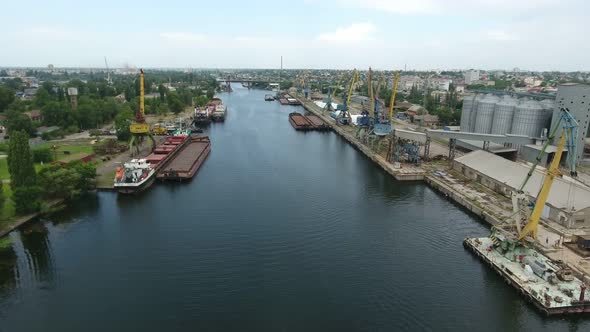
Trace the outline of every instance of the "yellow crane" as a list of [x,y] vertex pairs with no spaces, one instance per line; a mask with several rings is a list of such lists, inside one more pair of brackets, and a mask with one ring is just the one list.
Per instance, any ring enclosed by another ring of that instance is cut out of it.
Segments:
[[139,111],[136,114],[135,119],[135,123],[132,123],[129,128],[132,135],[129,145],[130,147],[131,153],[135,155],[139,153],[139,147],[143,142],[146,136],[150,139],[152,143],[152,147],[156,146],[155,140],[150,132],[149,124],[145,120],[145,114],[144,110],[145,106],[144,91],[144,73],[143,69],[140,69],[140,82],[139,86],[140,90]]
[[564,149],[567,145],[568,151],[568,164],[571,176],[576,176],[576,148],[575,141],[577,137],[577,131],[578,125],[576,121],[566,108],[561,108],[559,123],[554,127],[547,141],[544,145],[539,155],[520,188],[518,192],[513,195],[513,203],[518,211],[523,211],[522,203],[525,197],[523,190],[526,184],[532,175],[541,157],[545,152],[550,141],[554,139],[557,131],[561,126],[562,129],[556,151],[534,205],[534,207],[528,218],[528,222],[521,231],[520,227],[521,216],[518,217],[516,223],[518,235],[518,239],[522,240],[530,234],[533,239],[537,239],[537,232],[538,224],[550,192],[551,187],[555,177],[560,176],[559,167]]
[[396,94],[399,78],[399,72],[396,72],[393,84],[390,100],[389,112],[388,117],[389,115],[389,121],[391,122],[393,117],[394,107],[395,100]]

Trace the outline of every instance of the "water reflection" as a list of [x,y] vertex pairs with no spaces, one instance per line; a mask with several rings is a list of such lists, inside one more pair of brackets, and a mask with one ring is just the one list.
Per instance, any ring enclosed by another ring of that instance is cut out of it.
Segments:
[[6,241],[0,248],[0,296],[4,294],[7,290],[15,287],[16,281],[18,276],[17,261],[17,256],[12,244],[6,243],[11,240],[8,236],[6,239],[2,239],[3,242]]
[[54,277],[54,266],[50,243],[48,236],[49,232],[45,224],[41,222],[30,224],[19,232],[20,238],[26,257],[26,261],[28,269],[36,281],[51,281]]

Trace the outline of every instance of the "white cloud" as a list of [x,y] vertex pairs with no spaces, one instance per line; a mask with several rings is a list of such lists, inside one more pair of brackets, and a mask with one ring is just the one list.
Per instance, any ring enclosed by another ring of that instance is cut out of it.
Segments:
[[512,33],[502,30],[491,30],[486,32],[485,33],[486,37],[491,40],[500,41],[514,41],[519,40],[519,38],[516,34]]
[[166,40],[183,43],[184,42],[198,42],[206,40],[206,39],[205,35],[192,33],[188,32],[164,32],[159,34],[160,37]]
[[[487,16],[496,15],[504,15],[508,16],[525,12],[545,10],[550,7],[568,7],[573,4],[566,5],[560,1],[546,0],[449,0],[346,0],[335,0],[339,5],[347,7],[353,7],[377,10],[400,14],[450,14]],[[584,2],[581,0],[566,0],[562,2],[578,3]]]
[[358,42],[365,41],[374,40],[373,35],[377,30],[376,26],[370,23],[356,23],[346,27],[341,27],[336,29],[336,31],[327,33],[323,33],[317,36],[316,40],[320,41],[339,42]]
[[252,36],[239,36],[235,38],[235,41],[245,44],[255,44],[272,41],[268,38]]

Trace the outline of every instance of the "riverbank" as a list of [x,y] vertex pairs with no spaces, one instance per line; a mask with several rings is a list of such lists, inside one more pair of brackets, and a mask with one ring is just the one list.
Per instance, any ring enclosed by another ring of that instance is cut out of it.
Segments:
[[[34,213],[25,215],[12,218],[10,220],[0,223],[0,238],[1,238],[7,235],[11,232],[15,230],[33,220],[43,214],[45,212],[36,212]],[[50,209],[60,205],[65,201],[62,199],[57,199],[45,202],[44,202],[47,208]]]

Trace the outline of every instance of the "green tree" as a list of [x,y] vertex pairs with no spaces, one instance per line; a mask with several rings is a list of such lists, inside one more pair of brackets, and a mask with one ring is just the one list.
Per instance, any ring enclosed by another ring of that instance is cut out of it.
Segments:
[[38,148],[32,149],[33,158],[33,162],[38,163],[47,163],[53,161],[53,155],[51,149],[48,147],[42,147]]
[[9,79],[4,81],[4,84],[8,87],[14,90],[18,90],[17,91],[21,90],[23,83],[22,79],[17,77],[18,78]]
[[79,186],[81,175],[76,172],[76,170],[60,165],[53,165],[42,168],[38,175],[38,185],[42,188],[44,197],[49,198],[71,199],[80,195],[81,191]]
[[24,131],[31,136],[35,134],[35,130],[32,123],[31,119],[27,115],[23,113],[18,110],[10,108],[5,115],[6,116],[5,123],[7,130],[10,135],[16,131]]
[[170,108],[170,109],[173,113],[177,114],[183,111],[184,109],[184,105],[177,93],[171,91],[168,95],[168,104]]
[[43,117],[43,123],[48,126],[62,126],[66,123],[64,123],[66,113],[64,109],[67,108],[63,104],[55,101],[51,101],[44,106],[41,110]]
[[9,144],[9,148],[7,160],[8,168],[11,178],[11,187],[14,189],[22,187],[33,186],[36,182],[36,175],[33,163],[33,159],[28,140],[29,138],[25,131],[17,131],[11,133]]
[[33,102],[36,107],[42,107],[49,103],[51,99],[49,92],[44,86],[38,88],[34,98],[34,102]]
[[78,161],[69,164],[68,167],[76,171],[79,176],[79,180],[77,185],[77,189],[84,193],[96,188],[96,164],[94,163],[82,162]]
[[0,112],[2,112],[7,109],[10,104],[14,101],[15,97],[15,91],[12,89],[8,87],[4,86],[0,86]]
[[162,84],[161,83],[158,87],[158,93],[159,91],[161,101],[164,102],[165,100],[166,93],[166,89],[164,85]]
[[118,140],[126,141],[130,139],[131,135],[129,127],[132,122],[134,115],[132,111],[128,107],[128,105],[125,105],[125,109],[120,112],[115,118],[115,127],[117,134]]
[[24,214],[36,212],[40,209],[40,201],[39,199],[42,192],[38,186],[23,186],[25,187],[20,187],[14,190],[13,195],[13,200],[15,204],[15,209],[18,214]]
[[206,105],[208,103],[209,99],[205,96],[201,95],[201,96],[196,97],[195,102],[196,106],[200,107]]

